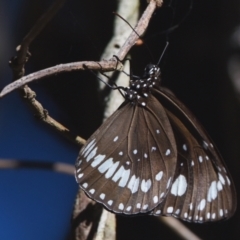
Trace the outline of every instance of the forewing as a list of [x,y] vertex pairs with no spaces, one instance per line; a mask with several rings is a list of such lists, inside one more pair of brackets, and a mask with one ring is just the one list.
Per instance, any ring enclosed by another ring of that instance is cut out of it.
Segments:
[[89,197],[101,203],[108,209],[116,213],[130,214],[145,213],[150,211],[162,202],[173,179],[176,162],[176,147],[171,127],[167,116],[162,106],[153,96],[150,101],[156,101],[148,110],[128,102],[124,104],[110,117],[102,125],[89,139],[81,150],[76,163],[76,178],[81,187]]
[[165,108],[173,130],[177,146],[178,155],[177,158],[177,165],[174,180],[166,199],[153,211],[153,215],[161,215],[174,216],[190,222],[210,222],[228,218],[234,213],[236,206],[236,194],[232,179],[228,172],[224,162],[211,140],[207,135],[200,124],[196,120],[193,116],[179,100],[165,92],[158,92],[157,90],[156,94]]

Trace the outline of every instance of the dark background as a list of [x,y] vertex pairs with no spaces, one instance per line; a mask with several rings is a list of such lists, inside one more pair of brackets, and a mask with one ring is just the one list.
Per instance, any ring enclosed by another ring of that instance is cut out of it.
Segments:
[[[170,44],[161,64],[163,85],[169,87],[191,110],[206,129],[218,147],[233,177],[238,193],[240,190],[239,177],[240,141],[240,107],[237,95],[228,75],[228,59],[234,54],[239,54],[239,49],[232,45],[231,36],[240,22],[239,1],[212,0],[192,1],[193,5],[190,14],[182,21],[189,11],[190,1],[183,1],[166,1],[165,7],[156,12],[144,37],[151,53],[143,46],[132,48],[132,67],[134,75],[141,75],[146,64],[150,62],[157,62],[168,39]],[[77,185],[73,177],[49,171],[24,169],[18,170],[7,170],[1,169],[0,174],[0,240],[18,239],[22,240],[31,239],[66,239],[70,226],[70,221]],[[116,10],[117,2],[110,0],[69,0],[37,39],[31,45],[30,50],[33,55],[26,67],[26,74],[57,64],[85,60],[98,60],[112,34],[114,16],[112,12]],[[68,141],[35,118],[17,92],[13,92],[0,101],[0,158],[13,158],[32,161],[59,162],[74,164],[79,148]],[[58,75],[29,85],[37,92],[37,98],[54,118],[84,138],[88,138],[101,123],[103,112],[103,103],[97,92],[98,82],[90,72],[78,72]],[[15,48],[44,11],[50,5],[50,1],[39,1],[21,0],[9,1],[5,0],[0,2],[0,89],[12,80],[11,72],[7,65],[10,57],[14,55]],[[154,217],[118,217],[117,233],[118,239],[180,239]],[[240,214],[238,209],[233,218],[224,222],[212,224],[185,224],[203,239],[240,239]],[[180,24],[172,33],[168,28]],[[142,0],[141,10],[145,9],[146,3]]]

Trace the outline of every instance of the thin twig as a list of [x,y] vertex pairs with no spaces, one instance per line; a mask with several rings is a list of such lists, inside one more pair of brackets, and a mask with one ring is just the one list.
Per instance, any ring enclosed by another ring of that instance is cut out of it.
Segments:
[[170,228],[180,237],[185,240],[201,240],[201,238],[196,235],[191,231],[183,224],[178,220],[172,217],[158,217],[159,220],[165,224]]
[[50,163],[52,162],[35,161],[31,161],[15,159],[0,159],[0,169],[20,169],[24,168],[35,169],[39,169],[47,170],[55,172],[62,173],[74,176],[75,167],[73,166],[75,165],[63,163],[58,162]]
[[84,144],[85,144],[85,140],[76,134],[72,133],[70,130],[54,119],[50,116],[49,115],[47,110],[43,108],[42,104],[38,101],[36,100],[36,96],[35,92],[30,89],[26,84],[23,88],[23,94],[24,99],[26,99],[34,113],[36,117],[43,121],[45,123],[49,126],[56,130],[69,140],[78,145],[81,146]]
[[12,67],[14,80],[15,80],[24,75],[25,71],[24,67],[26,62],[28,59],[29,52],[28,51],[31,43],[41,32],[44,28],[51,20],[63,5],[65,1],[66,0],[56,0],[49,8],[39,19],[34,26],[24,38],[20,45],[16,48],[17,52],[17,56],[13,58],[13,60],[9,63],[15,65],[13,66]]
[[84,65],[86,65],[88,69],[97,70],[111,71],[116,70],[121,70],[121,64],[117,64],[116,59],[111,59],[113,60],[96,62],[87,61],[77,62],[64,64],[60,64],[53,67],[48,68],[32,73],[21,78],[17,80],[3,88],[2,92],[0,93],[0,97],[2,97],[14,90],[19,88],[26,84],[27,84],[33,81],[40,80],[47,77],[65,72],[70,72],[74,71],[85,70]]

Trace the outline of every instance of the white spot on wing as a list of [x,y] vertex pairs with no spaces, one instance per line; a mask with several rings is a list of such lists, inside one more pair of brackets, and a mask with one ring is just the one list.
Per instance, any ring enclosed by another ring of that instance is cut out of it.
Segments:
[[102,173],[106,172],[108,169],[108,171],[105,176],[107,178],[111,177],[111,176],[115,171],[118,165],[119,165],[119,161],[115,163],[113,162],[113,158],[110,158],[108,159],[98,167],[99,172]]
[[170,155],[171,152],[170,149],[167,149],[165,154],[166,156]]
[[120,153],[119,151],[119,155],[122,156],[123,154],[122,150]]
[[180,209],[178,209],[175,211],[175,215],[176,213],[177,215],[180,213]]
[[197,209],[201,211],[205,208],[206,204],[206,199],[202,199],[199,204],[197,208]]
[[82,160],[79,160],[76,165],[77,165],[78,168],[82,162]]
[[137,179],[135,175],[133,175],[130,180],[127,187],[129,188],[132,193],[134,193],[138,191],[139,183],[139,176]]
[[171,177],[170,177],[167,183],[166,189],[167,188],[168,189],[170,185],[171,181]]
[[226,176],[229,187],[231,184],[231,182],[229,178],[227,177],[229,176]]
[[89,191],[92,195],[93,193],[94,195],[95,189],[91,189]]
[[88,186],[88,183],[84,183],[82,186],[85,188],[89,187]]
[[106,194],[102,193],[101,192],[100,197],[103,201],[105,199],[105,195]]
[[145,204],[143,207],[144,211],[145,210],[148,208],[148,204]]
[[156,196],[154,196],[153,201],[155,203],[159,202],[158,201],[158,197]]
[[91,160],[96,154],[98,147],[95,147],[90,153],[87,157],[86,160],[87,162]]
[[120,203],[118,207],[121,211],[122,209],[123,211],[124,207],[123,203]]
[[161,214],[161,210],[157,210],[155,214]]
[[220,181],[224,186],[225,184],[225,180],[221,174],[219,172],[218,175]]
[[160,195],[160,199],[161,198],[164,196],[164,192],[163,191]]
[[109,203],[107,204],[111,206],[113,204],[113,200],[109,200],[107,203]]
[[138,202],[136,206],[139,210],[141,208],[141,204],[139,203]]
[[128,206],[126,210],[129,211],[131,210],[132,206]]
[[137,154],[137,150],[135,149],[133,152],[133,154]]
[[176,179],[172,185],[171,192],[173,195],[178,196],[182,196],[186,191],[187,187],[187,183],[186,179],[184,175],[179,175],[177,179]]
[[194,161],[192,159],[191,166],[194,166]]
[[115,143],[117,141],[119,137],[117,135],[113,140]]
[[191,202],[189,206],[190,210],[194,209],[193,208],[193,204]]
[[207,198],[208,202],[210,202],[215,199],[216,199],[217,195],[217,185],[216,181],[212,181],[211,185],[210,186],[208,191]]
[[152,183],[150,179],[149,178],[146,182],[145,179],[143,179],[141,183],[141,190],[144,192],[148,192],[148,191],[150,188]]
[[159,181],[161,180],[163,175],[163,171],[161,171],[157,174],[156,174],[155,178],[158,182]]
[[222,183],[219,181],[217,183],[217,190],[220,191],[223,189]]
[[[86,157],[89,153],[90,152],[91,152],[94,147],[96,143],[92,141],[92,142],[88,144],[86,148],[88,150],[84,153],[84,157]],[[91,145],[90,146],[90,144],[91,144]]]
[[220,209],[219,212],[219,213],[222,218],[223,214],[223,209]]
[[96,156],[91,164],[92,167],[96,167],[98,165],[103,161],[106,156],[107,155],[102,155],[100,154]]
[[144,157],[145,158],[149,157],[148,156],[145,152]]
[[156,131],[157,134],[160,134],[160,130],[158,128]]
[[85,174],[83,173],[79,174],[78,173],[78,178],[80,178]]
[[129,178],[130,172],[129,168],[127,171],[122,165],[115,174],[112,179],[115,183],[116,182],[121,178],[120,182],[119,182],[118,186],[122,187],[126,187],[124,186],[128,183],[127,182]]
[[184,151],[187,151],[187,145],[186,144],[182,144],[184,145],[182,146]]
[[203,159],[203,157],[201,156],[198,157],[200,163],[202,163]]
[[203,146],[206,150],[208,146],[208,143],[205,141],[203,141]]
[[173,207],[172,206],[167,208],[167,213],[172,213],[173,211]]
[[94,147],[92,145],[95,143],[95,139],[91,141],[83,150],[81,154],[84,154],[91,146]]
[[156,147],[152,147],[151,150],[151,152],[156,151]]

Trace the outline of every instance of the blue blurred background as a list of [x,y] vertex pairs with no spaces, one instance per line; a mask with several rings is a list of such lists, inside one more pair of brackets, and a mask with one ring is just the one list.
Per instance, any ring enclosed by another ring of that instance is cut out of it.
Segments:
[[[76,192],[78,188],[73,175],[66,175],[47,170],[29,169],[10,169],[6,170],[0,170],[0,239],[5,240],[17,239],[21,240],[34,239],[38,240],[45,239],[65,239],[70,229],[70,221]],[[76,158],[78,153],[79,147],[73,145],[51,130],[35,118],[24,101],[21,98],[18,92],[14,92],[0,101],[0,159],[13,159],[43,162],[58,162],[74,164]],[[1,88],[6,84],[11,82],[12,76],[11,70],[8,66],[8,61],[15,53],[15,49],[33,22],[24,29],[24,15],[27,11],[31,12],[29,1],[1,1],[0,12],[0,82]],[[58,104],[53,101],[52,98],[42,87],[36,86],[35,90],[41,97],[42,104],[47,104],[47,109],[58,118],[61,114],[61,110]],[[34,1],[39,8],[40,2]],[[40,8],[38,16],[42,13]],[[33,71],[35,67],[30,66]],[[48,6],[47,2],[44,7]]]

